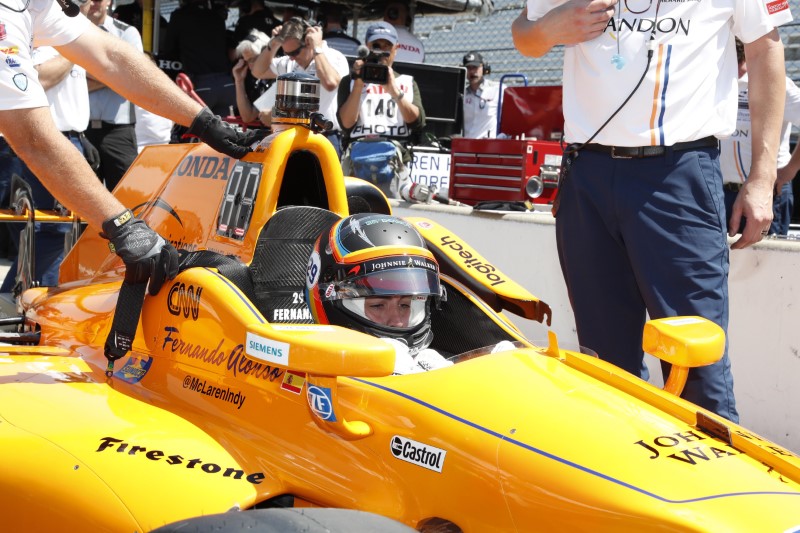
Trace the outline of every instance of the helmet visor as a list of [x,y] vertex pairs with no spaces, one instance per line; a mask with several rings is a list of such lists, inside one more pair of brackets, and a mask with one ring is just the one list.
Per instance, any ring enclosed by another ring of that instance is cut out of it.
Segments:
[[325,300],[333,300],[359,298],[378,296],[409,296],[413,295],[422,296],[439,296],[440,292],[439,278],[437,272],[420,268],[402,268],[374,272],[360,276],[352,276],[347,279],[331,283],[326,287],[320,287]]

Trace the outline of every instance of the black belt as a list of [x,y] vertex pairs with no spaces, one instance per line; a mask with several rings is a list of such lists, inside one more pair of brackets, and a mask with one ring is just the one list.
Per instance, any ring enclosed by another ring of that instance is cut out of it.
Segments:
[[90,129],[99,130],[109,130],[113,129],[122,128],[134,127],[136,124],[116,124],[104,121],[91,120],[89,127]]
[[675,151],[718,147],[718,141],[716,137],[710,136],[697,140],[677,143],[671,146],[652,146],[630,147],[610,146],[598,144],[586,144],[580,149],[609,154],[613,158],[620,158],[627,159],[663,156],[669,148]]
[[724,183],[723,185],[723,189],[727,191],[738,192],[740,191],[744,184],[740,183]]
[[76,130],[69,130],[67,131],[62,131],[61,133],[67,137],[80,137],[80,136],[82,132],[74,131]]

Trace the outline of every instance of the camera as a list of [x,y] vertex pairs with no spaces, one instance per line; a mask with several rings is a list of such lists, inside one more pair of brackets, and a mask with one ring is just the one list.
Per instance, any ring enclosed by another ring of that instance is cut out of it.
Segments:
[[365,83],[373,83],[382,85],[388,82],[388,66],[379,62],[379,60],[387,54],[379,52],[372,52],[366,57],[365,62],[362,68],[361,76]]

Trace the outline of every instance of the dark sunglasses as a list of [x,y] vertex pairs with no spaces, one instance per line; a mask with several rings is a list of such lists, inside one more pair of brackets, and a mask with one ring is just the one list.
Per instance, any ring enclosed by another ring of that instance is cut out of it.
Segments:
[[390,42],[375,42],[371,44],[371,49],[375,52],[382,51],[388,55],[390,53],[393,46]]
[[307,45],[303,44],[291,52],[287,51],[284,48],[284,51],[288,57],[292,57],[293,58],[297,56],[305,47]]

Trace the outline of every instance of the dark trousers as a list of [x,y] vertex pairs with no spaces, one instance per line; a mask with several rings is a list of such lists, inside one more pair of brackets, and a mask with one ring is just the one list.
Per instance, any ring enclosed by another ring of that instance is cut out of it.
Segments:
[[[721,175],[716,148],[680,151],[667,150],[664,156],[636,159],[614,159],[608,154],[584,151],[574,160],[570,174],[562,184],[560,208],[555,222],[559,257],[573,309],[580,344],[597,352],[599,357],[647,380],[650,375],[643,361],[642,334],[646,311],[653,319],[682,315],[697,315],[707,318],[727,330],[729,250],[727,245]],[[724,358],[714,365],[692,369],[682,397],[733,421],[738,420],[733,391],[733,383],[726,345]],[[663,364],[666,375],[670,365]]]
[[112,192],[138,155],[138,150],[134,125],[119,125],[109,124],[104,122],[101,127],[94,128],[90,127],[85,133],[87,138],[97,149],[100,155],[101,163],[97,173],[99,178],[104,182],[107,189]]

